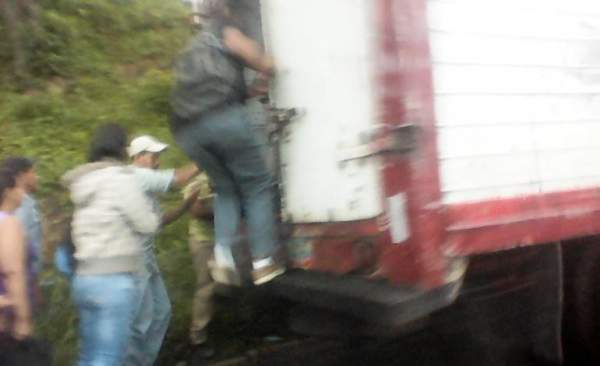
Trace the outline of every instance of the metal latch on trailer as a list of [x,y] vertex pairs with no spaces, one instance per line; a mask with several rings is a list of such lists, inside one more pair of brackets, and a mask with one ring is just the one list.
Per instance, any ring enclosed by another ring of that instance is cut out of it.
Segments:
[[269,99],[265,98],[261,102],[265,105],[270,123],[268,125],[268,135],[270,140],[272,141],[279,138],[287,126],[295,119],[303,115],[303,111],[297,108],[279,108],[272,104],[270,104]]
[[407,154],[415,150],[417,146],[417,135],[420,128],[413,124],[405,124],[400,126],[390,127],[386,126],[381,128],[374,132],[369,131],[363,134],[361,139],[363,143],[359,145],[351,147],[338,149],[338,154],[340,162],[363,159],[370,157],[391,154]]

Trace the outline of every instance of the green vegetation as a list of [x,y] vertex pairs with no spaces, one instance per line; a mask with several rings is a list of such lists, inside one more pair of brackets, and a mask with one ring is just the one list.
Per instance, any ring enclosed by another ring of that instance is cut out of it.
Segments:
[[[0,138],[0,154],[21,153],[38,158],[42,182],[43,197],[56,194],[58,178],[66,169],[84,160],[87,138],[96,125],[110,121],[118,121],[127,126],[131,134],[140,132],[151,133],[165,139],[170,139],[167,126],[168,108],[168,95],[171,84],[171,69],[172,61],[189,36],[185,11],[176,0],[111,1],[103,0],[48,0],[43,2],[39,30],[28,34],[31,42],[29,84],[34,86],[21,91],[14,86],[19,84],[10,71],[0,75],[0,126],[3,132]],[[0,42],[0,61],[4,70],[11,69],[7,54],[8,44]],[[166,164],[181,160],[181,155],[168,154]]]
[[[64,172],[85,160],[88,139],[92,130],[101,123],[117,121],[126,126],[131,134],[149,133],[173,144],[167,122],[169,112],[168,95],[171,85],[172,60],[190,35],[186,11],[178,0],[43,0],[38,3],[39,17],[36,24],[21,24],[23,47],[27,56],[27,76],[10,71],[14,65],[9,37],[0,37],[0,100],[0,158],[12,154],[20,154],[35,158],[41,179],[39,195],[48,239],[46,251],[46,269],[42,275],[45,303],[38,323],[38,333],[55,345],[55,365],[72,365],[77,349],[77,319],[69,298],[68,284],[53,270],[51,259],[56,243],[62,235],[65,218],[69,213],[68,195],[60,186],[59,179]],[[173,318],[160,364],[174,365],[174,355],[186,341],[192,294],[195,280],[187,247],[187,218],[166,229],[158,241],[159,260],[167,281],[174,308]],[[164,155],[163,166],[183,165],[185,157],[175,148]],[[165,199],[165,206],[176,204],[180,196],[173,194]],[[0,34],[4,34],[8,25],[0,21]]]
[[[53,269],[52,258],[56,244],[62,237],[70,206],[67,193],[59,184],[60,177],[68,170],[85,161],[88,140],[93,129],[101,123],[116,121],[127,127],[131,136],[142,133],[151,134],[174,145],[168,126],[169,107],[168,98],[172,82],[172,62],[191,34],[186,10],[178,0],[20,0],[35,5],[38,11],[34,22],[22,18],[16,28],[21,36],[18,44],[26,62],[19,72],[15,66],[14,39],[5,36],[10,25],[0,21],[0,78],[0,158],[15,154],[24,155],[35,159],[41,180],[38,195],[43,213],[46,238],[46,266],[41,278],[45,300],[37,322],[37,333],[54,345],[54,364],[58,366],[72,365],[77,353],[77,317],[70,300],[67,281]],[[186,350],[192,298],[195,280],[187,245],[187,217],[164,229],[157,242],[158,259],[173,303],[173,316],[158,364],[172,366]],[[253,293],[243,298],[220,303],[212,325],[211,337],[217,345],[222,356],[239,353],[262,342],[262,337],[281,327],[277,307],[266,309],[256,306],[259,302]],[[177,166],[188,162],[179,149],[173,147],[161,160],[165,167]],[[164,199],[165,208],[179,204],[180,194],[174,193]]]

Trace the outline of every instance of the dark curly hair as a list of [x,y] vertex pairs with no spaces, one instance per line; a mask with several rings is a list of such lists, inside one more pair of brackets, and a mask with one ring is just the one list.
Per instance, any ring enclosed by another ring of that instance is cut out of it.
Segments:
[[201,4],[199,9],[200,13],[207,17],[216,17],[220,18],[224,16],[225,10],[229,5],[227,0],[204,0]]
[[2,204],[4,200],[6,191],[15,187],[17,183],[16,180],[16,176],[19,174],[13,170],[8,169],[0,169],[0,204]]
[[[246,1],[236,0],[204,0],[200,6],[199,13],[203,16],[210,19],[219,21],[223,21],[228,18],[230,21],[238,18],[243,11],[247,6]],[[228,17],[226,14],[228,10],[230,14]]]
[[88,157],[89,162],[95,162],[107,159],[114,159],[122,161],[126,159],[126,149],[128,141],[127,133],[123,127],[116,123],[109,123],[98,127],[94,132],[91,142]]
[[15,156],[4,159],[0,165],[0,169],[4,169],[9,170],[14,172],[18,175],[30,171],[34,167],[34,163],[31,159],[21,156]]

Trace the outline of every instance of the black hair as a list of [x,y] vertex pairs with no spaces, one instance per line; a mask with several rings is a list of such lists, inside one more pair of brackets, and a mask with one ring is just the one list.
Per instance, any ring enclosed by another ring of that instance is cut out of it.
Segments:
[[98,127],[94,132],[91,142],[88,158],[89,162],[95,162],[106,159],[124,160],[126,156],[125,154],[127,143],[127,133],[123,127],[115,123],[109,123]]
[[4,159],[0,165],[0,169],[8,170],[13,172],[17,175],[30,171],[34,166],[34,162],[30,159],[20,156],[14,156]]
[[[231,22],[239,17],[241,9],[244,9],[245,3],[244,1],[236,0],[204,0],[203,4],[201,5],[200,12],[203,16],[213,21],[220,22]],[[230,13],[230,16],[226,16],[227,9]]]
[[211,18],[218,17],[220,18],[224,16],[225,10],[228,6],[228,1],[222,0],[204,0],[200,7],[200,12],[205,16]]
[[15,187],[17,183],[16,180],[18,173],[13,170],[6,169],[1,167],[0,172],[0,205],[3,201],[5,196],[6,191]]

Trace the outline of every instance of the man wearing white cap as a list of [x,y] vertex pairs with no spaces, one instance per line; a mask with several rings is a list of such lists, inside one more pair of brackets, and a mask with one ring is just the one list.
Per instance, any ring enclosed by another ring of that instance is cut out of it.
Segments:
[[[154,242],[155,236],[144,237],[145,263],[145,271],[138,277],[139,303],[132,328],[132,335],[124,365],[128,366],[137,365],[153,365],[157,357],[169,324],[171,313],[171,305],[157,262],[154,251]],[[145,135],[133,139],[128,148],[128,153],[131,158],[135,173],[142,188],[151,202],[155,212],[160,213],[160,206],[156,194],[164,193],[173,187],[183,188],[199,171],[195,163],[177,170],[173,169],[159,170],[160,162],[160,154],[167,149],[168,145],[151,136]],[[189,210],[197,198],[197,194],[192,194],[177,210],[163,214],[161,224],[163,227],[176,220]]]

